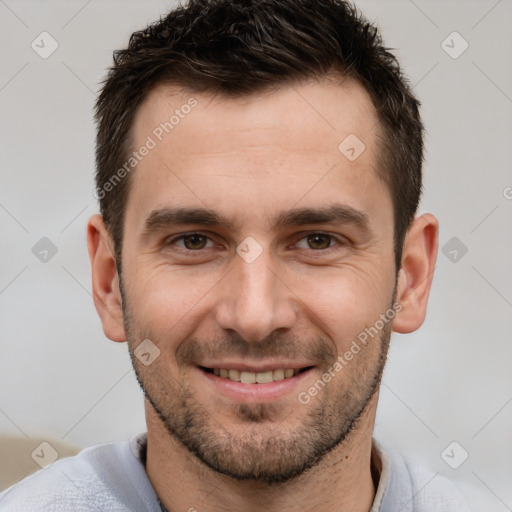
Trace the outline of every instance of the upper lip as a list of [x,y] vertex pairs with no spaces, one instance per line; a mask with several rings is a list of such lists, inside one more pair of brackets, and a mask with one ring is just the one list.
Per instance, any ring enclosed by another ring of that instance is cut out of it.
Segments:
[[217,369],[237,370],[255,373],[261,373],[281,369],[302,369],[308,367],[315,366],[310,363],[301,361],[272,361],[252,363],[247,361],[238,361],[240,362],[229,360],[231,361],[208,361],[197,365],[209,369],[219,368]]

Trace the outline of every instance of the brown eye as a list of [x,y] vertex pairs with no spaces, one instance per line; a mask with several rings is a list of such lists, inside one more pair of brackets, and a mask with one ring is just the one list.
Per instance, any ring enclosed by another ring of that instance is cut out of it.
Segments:
[[182,237],[184,245],[187,249],[194,250],[203,249],[206,245],[208,237],[200,234],[192,234],[188,235]]
[[316,234],[312,234],[306,237],[309,246],[313,249],[321,250],[329,248],[331,244],[332,237],[329,235],[318,233]]
[[194,252],[198,252],[203,249],[210,249],[215,246],[214,242],[208,236],[201,233],[187,233],[189,234],[184,234],[172,239],[165,242],[167,246],[176,246],[179,250],[183,251]]

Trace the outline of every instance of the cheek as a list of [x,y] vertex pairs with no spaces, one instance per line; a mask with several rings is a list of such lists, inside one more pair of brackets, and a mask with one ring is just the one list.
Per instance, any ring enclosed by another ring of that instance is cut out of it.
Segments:
[[376,321],[389,307],[392,296],[393,284],[392,278],[385,279],[381,269],[375,266],[361,266],[347,265],[342,268],[335,269],[331,272],[318,272],[314,274],[310,272],[295,281],[291,287],[303,303],[303,313],[308,317],[308,321],[322,329],[338,345],[338,350],[342,350],[367,327],[373,325]]
[[[294,302],[299,312],[299,323],[310,335],[312,330],[329,337],[337,346],[338,351],[342,351],[364,328],[374,324],[380,314],[386,311],[390,304],[393,282],[388,262],[370,253],[357,260],[347,261],[335,266],[284,265],[280,267],[280,276],[289,292],[280,291],[284,300]],[[193,267],[179,268],[164,264],[152,265],[140,258],[132,267],[127,291],[134,336],[152,339],[159,345],[166,344],[165,352],[175,352],[181,341],[195,334],[201,329],[215,329],[215,309],[233,288],[228,282],[235,274],[229,275],[229,268],[225,266],[214,267],[197,265]]]
[[134,324],[141,334],[152,335],[158,340],[164,339],[167,343],[172,339],[182,339],[189,334],[190,327],[202,309],[209,296],[215,294],[215,287],[222,275],[215,273],[197,271],[193,273],[162,265],[151,269],[140,265],[140,269],[145,268],[144,272],[138,272],[131,281],[128,297],[130,312]]

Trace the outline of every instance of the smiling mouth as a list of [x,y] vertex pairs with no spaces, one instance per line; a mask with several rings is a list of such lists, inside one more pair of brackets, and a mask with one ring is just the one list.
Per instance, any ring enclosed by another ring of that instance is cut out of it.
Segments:
[[301,368],[295,368],[277,369],[258,373],[233,369],[199,367],[204,371],[221,378],[248,385],[255,384],[264,384],[289,379],[312,368],[312,366]]

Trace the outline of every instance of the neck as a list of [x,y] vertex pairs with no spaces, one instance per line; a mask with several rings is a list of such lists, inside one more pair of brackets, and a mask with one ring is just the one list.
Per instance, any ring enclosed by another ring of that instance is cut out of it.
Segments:
[[160,500],[169,512],[184,510],[207,512],[220,512],[236,510],[251,512],[260,512],[263,508],[269,512],[287,512],[299,510],[307,512],[320,512],[346,510],[357,512],[369,512],[376,492],[371,473],[372,436],[377,400],[377,392],[361,416],[357,426],[347,437],[344,442],[322,458],[318,464],[299,477],[285,483],[272,485],[253,481],[238,481],[214,471],[207,467],[169,434],[151,406],[146,403],[146,417],[148,429],[148,440],[146,469],[150,480]]

